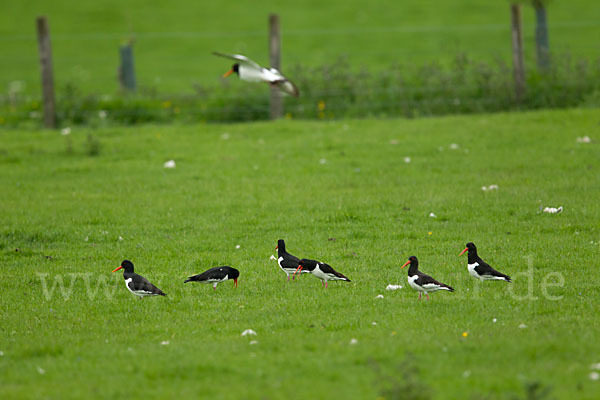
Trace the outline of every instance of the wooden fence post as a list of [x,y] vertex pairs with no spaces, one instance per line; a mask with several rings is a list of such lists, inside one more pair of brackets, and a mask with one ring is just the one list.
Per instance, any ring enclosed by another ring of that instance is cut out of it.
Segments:
[[120,47],[120,56],[119,79],[122,90],[123,89],[135,91],[136,87],[136,83],[134,67],[134,60],[133,56],[132,41]]
[[43,102],[44,124],[45,128],[55,128],[56,124],[55,107],[55,100],[53,74],[52,56],[50,36],[47,18],[46,16],[41,16],[36,18],[40,63],[41,70],[42,92]]
[[524,58],[522,36],[521,13],[520,4],[514,2],[511,6],[511,21],[513,66],[515,85],[515,95],[517,102],[521,101],[524,96],[526,87],[525,86],[525,75]]
[[[280,70],[281,68],[281,44],[280,33],[279,16],[276,14],[269,14],[269,45],[270,67]],[[270,96],[270,119],[276,119],[281,118],[283,114],[283,102],[282,95],[278,87],[272,86]]]
[[542,71],[548,71],[550,68],[550,61],[549,44],[547,23],[546,8],[543,0],[533,0],[533,5],[535,9],[536,19],[536,27],[535,34],[537,54],[537,59],[538,69]]

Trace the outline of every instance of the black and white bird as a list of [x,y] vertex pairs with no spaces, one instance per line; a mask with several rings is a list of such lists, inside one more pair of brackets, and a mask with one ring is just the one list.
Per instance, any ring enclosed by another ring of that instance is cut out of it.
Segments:
[[259,64],[245,56],[233,54],[235,55],[221,53],[217,52],[213,52],[214,55],[231,59],[237,61],[228,72],[223,75],[223,77],[227,77],[234,73],[238,74],[239,78],[245,81],[254,82],[264,82],[277,87],[282,91],[295,97],[299,97],[299,91],[295,84],[285,77],[281,72],[274,68],[267,69],[260,66]]
[[340,273],[334,270],[330,265],[314,260],[307,259],[303,259],[299,261],[299,263],[296,272],[294,272],[294,276],[298,272],[302,273],[303,271],[307,271],[317,278],[321,279],[323,285],[327,288],[328,286],[328,281],[343,280],[343,281],[352,282],[347,277]]
[[453,288],[434,279],[430,276],[423,273],[418,270],[418,260],[416,256],[410,256],[408,260],[401,268],[401,269],[410,264],[408,272],[408,282],[411,287],[419,292],[419,301],[423,292],[425,295],[429,301],[428,293],[440,290],[445,290],[453,292]]
[[134,272],[134,266],[132,262],[128,260],[124,260],[121,265],[111,272],[115,272],[121,269],[124,269],[123,275],[127,289],[135,295],[140,297],[140,299],[147,296],[154,296],[158,295],[163,296],[167,295],[145,278],[135,273]]
[[511,278],[508,276],[496,270],[489,265],[478,256],[477,249],[474,243],[470,242],[467,243],[465,249],[458,255],[460,256],[468,251],[468,265],[467,265],[469,273],[474,277],[482,281],[487,280],[502,280],[507,282],[511,282]]
[[221,266],[212,268],[200,274],[189,277],[184,283],[190,282],[211,283],[213,284],[213,288],[216,292],[216,288],[219,283],[226,281],[233,278],[235,287],[237,287],[237,280],[240,274],[238,270],[229,266]]
[[290,254],[286,252],[285,242],[283,239],[279,239],[276,248],[274,249],[278,251],[278,257],[277,261],[280,268],[286,273],[288,282],[290,279],[290,273],[295,277],[294,272],[297,270],[300,260],[299,258]]

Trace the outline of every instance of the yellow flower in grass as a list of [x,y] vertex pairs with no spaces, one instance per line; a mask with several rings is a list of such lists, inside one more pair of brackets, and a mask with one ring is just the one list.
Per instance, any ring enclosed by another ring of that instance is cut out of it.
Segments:
[[462,337],[466,338],[468,335],[468,331],[467,333],[466,331],[462,333]]
[[318,110],[322,112],[323,111],[324,111],[326,106],[324,101],[322,100],[320,100],[318,104]]
[[171,102],[168,100],[167,100],[163,102],[162,105],[163,108],[170,108],[171,106]]

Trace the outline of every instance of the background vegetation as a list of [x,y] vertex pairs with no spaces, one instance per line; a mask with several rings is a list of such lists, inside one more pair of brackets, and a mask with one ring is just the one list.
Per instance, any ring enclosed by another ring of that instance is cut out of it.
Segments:
[[[529,94],[517,105],[512,94],[509,6],[507,1],[406,1],[396,4],[377,0],[365,8],[360,3],[343,1],[323,2],[303,1],[258,4],[244,0],[222,3],[157,1],[150,6],[144,2],[80,2],[60,0],[51,2],[10,2],[0,17],[0,38],[3,48],[0,78],[0,125],[39,126],[39,70],[34,20],[37,15],[48,14],[52,35],[59,118],[62,124],[93,123],[102,114],[107,122],[130,123],[145,121],[235,121],[267,118],[268,91],[265,87],[219,78],[231,64],[209,53],[214,50],[243,53],[267,65],[267,13],[276,11],[281,17],[283,40],[283,71],[298,83],[303,94],[299,100],[287,99],[287,109],[291,118],[339,118],[345,116],[413,116],[465,112],[598,105],[600,49],[596,38],[599,27],[600,10],[587,0],[551,1],[548,7],[550,42],[554,68],[546,75],[535,71],[534,21],[533,8],[526,3],[522,6]],[[138,87],[137,95],[124,95],[117,82],[118,45],[133,39]]]

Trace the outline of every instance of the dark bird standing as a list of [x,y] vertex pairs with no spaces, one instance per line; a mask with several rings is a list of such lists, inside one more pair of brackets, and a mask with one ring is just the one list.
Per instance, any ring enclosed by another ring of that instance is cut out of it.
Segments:
[[140,297],[140,299],[146,296],[156,296],[154,295],[166,296],[166,294],[147,280],[147,279],[135,273],[134,272],[134,266],[132,262],[128,260],[124,260],[121,265],[111,272],[115,272],[121,269],[124,269],[123,275],[127,289],[135,295]]
[[424,293],[429,301],[428,292],[432,292],[440,290],[445,290],[453,292],[453,288],[434,279],[430,276],[423,273],[418,270],[418,260],[416,256],[410,256],[408,260],[401,268],[401,269],[410,264],[408,272],[408,282],[411,287],[419,292],[419,301],[423,292]]
[[[276,248],[274,249],[278,251],[278,257],[277,261],[280,268],[286,273],[288,282],[290,279],[290,274],[294,274],[294,273],[298,267],[300,260],[299,258],[290,254],[286,252],[285,242],[283,239],[279,239]],[[295,274],[294,277],[295,280]]]
[[322,280],[322,283],[327,289],[328,285],[328,280],[341,280],[349,282],[351,280],[342,274],[334,270],[330,265],[315,260],[305,259],[300,260],[300,261],[296,271],[294,275],[298,272],[308,271],[310,273],[314,276]]
[[465,245],[467,247],[458,255],[460,256],[468,250],[468,272],[474,277],[482,281],[487,280],[502,280],[507,282],[511,282],[511,278],[507,275],[501,273],[490,266],[478,256],[477,249],[474,243],[470,242]]
[[237,280],[240,274],[238,270],[234,268],[227,266],[221,266],[212,268],[200,274],[189,277],[184,283],[191,282],[209,283],[213,283],[213,289],[216,290],[217,284],[233,278],[235,287],[237,287]]

